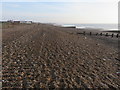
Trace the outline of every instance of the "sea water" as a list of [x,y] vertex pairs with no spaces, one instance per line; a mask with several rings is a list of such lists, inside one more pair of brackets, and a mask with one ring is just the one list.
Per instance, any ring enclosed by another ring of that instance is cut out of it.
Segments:
[[62,26],[76,26],[76,28],[83,28],[86,29],[84,28],[96,29],[103,30],[101,31],[108,30],[118,30],[118,24],[62,24]]

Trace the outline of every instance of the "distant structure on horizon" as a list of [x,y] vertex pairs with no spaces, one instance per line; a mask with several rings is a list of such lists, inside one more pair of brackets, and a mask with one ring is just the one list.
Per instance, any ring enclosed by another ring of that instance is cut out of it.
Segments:
[[20,24],[32,24],[34,22],[30,21],[18,21],[8,20],[7,23]]
[[20,21],[20,23],[32,24],[32,21]]

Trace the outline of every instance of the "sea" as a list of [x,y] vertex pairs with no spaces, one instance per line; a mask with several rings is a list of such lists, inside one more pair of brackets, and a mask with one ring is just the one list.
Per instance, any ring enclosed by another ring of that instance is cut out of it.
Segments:
[[110,30],[114,30],[112,31],[120,30],[118,28],[118,24],[60,24],[64,27],[69,26],[76,26],[76,28],[80,29],[78,28],[83,29],[97,29],[103,31]]

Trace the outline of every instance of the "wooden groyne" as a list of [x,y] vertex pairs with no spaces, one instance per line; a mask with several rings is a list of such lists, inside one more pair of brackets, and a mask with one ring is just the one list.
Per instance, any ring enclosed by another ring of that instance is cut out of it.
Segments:
[[82,32],[77,32],[77,34],[80,34],[94,36],[92,35],[97,36],[101,36],[112,37],[116,37],[116,38],[120,37],[119,33],[114,34],[114,33],[109,34],[111,33],[102,33],[104,32],[97,33],[99,32],[95,33],[96,32],[92,33],[94,32],[88,32],[84,31]]
[[66,28],[76,28],[76,26],[65,26],[67,27],[63,27]]

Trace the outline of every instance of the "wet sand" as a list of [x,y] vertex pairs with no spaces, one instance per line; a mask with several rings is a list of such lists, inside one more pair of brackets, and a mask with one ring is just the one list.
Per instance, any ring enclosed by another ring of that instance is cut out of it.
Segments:
[[[3,72],[2,82],[3,88],[58,88],[111,88],[109,89],[116,88],[120,88],[120,76],[116,73],[120,71],[120,61],[118,57],[118,49],[116,45],[118,42],[117,38],[113,38],[103,37],[101,41],[101,37],[85,35],[85,36],[81,34],[75,34],[82,31],[72,28],[66,28],[55,26],[43,24],[34,24],[30,25],[26,25],[18,26],[11,28],[3,29],[2,46],[2,69],[3,67],[2,74]],[[114,43],[110,45],[110,44],[112,40],[110,40],[108,44],[108,39],[114,39]]]

